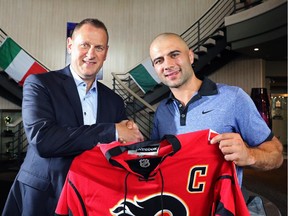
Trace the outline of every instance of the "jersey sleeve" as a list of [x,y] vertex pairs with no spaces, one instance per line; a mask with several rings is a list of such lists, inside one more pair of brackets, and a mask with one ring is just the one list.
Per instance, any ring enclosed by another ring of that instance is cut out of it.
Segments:
[[69,211],[68,209],[67,194],[67,186],[68,188],[67,182],[67,178],[64,185],[65,186],[63,186],[61,194],[59,199],[58,202],[55,213],[55,215],[68,215]]
[[215,186],[215,190],[212,208],[212,215],[221,216],[247,216],[251,215],[249,213],[243,197],[242,193],[238,184],[237,179],[234,174],[231,175],[229,174],[225,175],[223,175],[218,178],[216,183]]

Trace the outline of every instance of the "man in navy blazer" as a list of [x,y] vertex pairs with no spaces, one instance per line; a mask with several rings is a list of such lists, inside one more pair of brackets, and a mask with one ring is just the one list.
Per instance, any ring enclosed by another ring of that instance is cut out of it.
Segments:
[[106,58],[108,49],[108,33],[104,24],[96,19],[85,19],[76,26],[72,36],[67,42],[67,48],[71,55],[71,64],[64,69],[37,75],[31,75],[26,79],[23,90],[22,114],[25,131],[29,144],[26,157],[12,186],[4,208],[3,215],[25,215],[29,216],[38,215],[53,215],[70,165],[75,156],[94,147],[98,143],[107,143],[117,140],[130,142],[142,141],[143,137],[135,124],[128,121],[125,112],[124,103],[120,96],[107,87],[96,80],[96,76]]

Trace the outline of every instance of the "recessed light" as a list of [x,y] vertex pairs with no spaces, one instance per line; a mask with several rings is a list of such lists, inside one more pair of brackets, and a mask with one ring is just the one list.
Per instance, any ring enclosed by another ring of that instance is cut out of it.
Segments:
[[257,48],[254,48],[255,53],[256,52],[259,51],[259,48],[255,47]]

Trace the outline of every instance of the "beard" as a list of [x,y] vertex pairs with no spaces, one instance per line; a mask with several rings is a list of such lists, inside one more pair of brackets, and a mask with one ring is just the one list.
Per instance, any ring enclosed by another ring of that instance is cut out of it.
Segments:
[[167,81],[169,82],[163,82],[164,84],[170,88],[178,88],[182,86],[183,84],[183,82],[173,82]]
[[178,88],[182,86],[186,83],[192,78],[193,74],[187,72],[185,73],[181,73],[181,76],[179,77],[174,78],[176,79],[167,79],[165,76],[162,80],[163,84],[164,84],[170,88]]

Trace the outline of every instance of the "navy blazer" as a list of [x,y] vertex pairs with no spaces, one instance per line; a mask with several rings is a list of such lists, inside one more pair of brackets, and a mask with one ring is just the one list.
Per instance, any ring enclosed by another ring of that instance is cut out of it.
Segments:
[[[97,123],[91,126],[83,125],[83,117],[81,104],[76,85],[68,66],[62,70],[36,75],[30,75],[26,80],[24,84],[23,94],[22,113],[24,126],[29,145],[25,159],[16,178],[20,182],[43,192],[55,191],[55,203],[51,204],[51,209],[55,209],[56,204],[66,177],[69,168],[73,158],[84,151],[92,148],[98,143],[108,143],[115,140],[115,124],[127,118],[125,112],[124,103],[120,96],[104,85],[97,81],[98,99]],[[20,194],[18,198],[22,199]],[[29,193],[25,195],[29,197]]]

